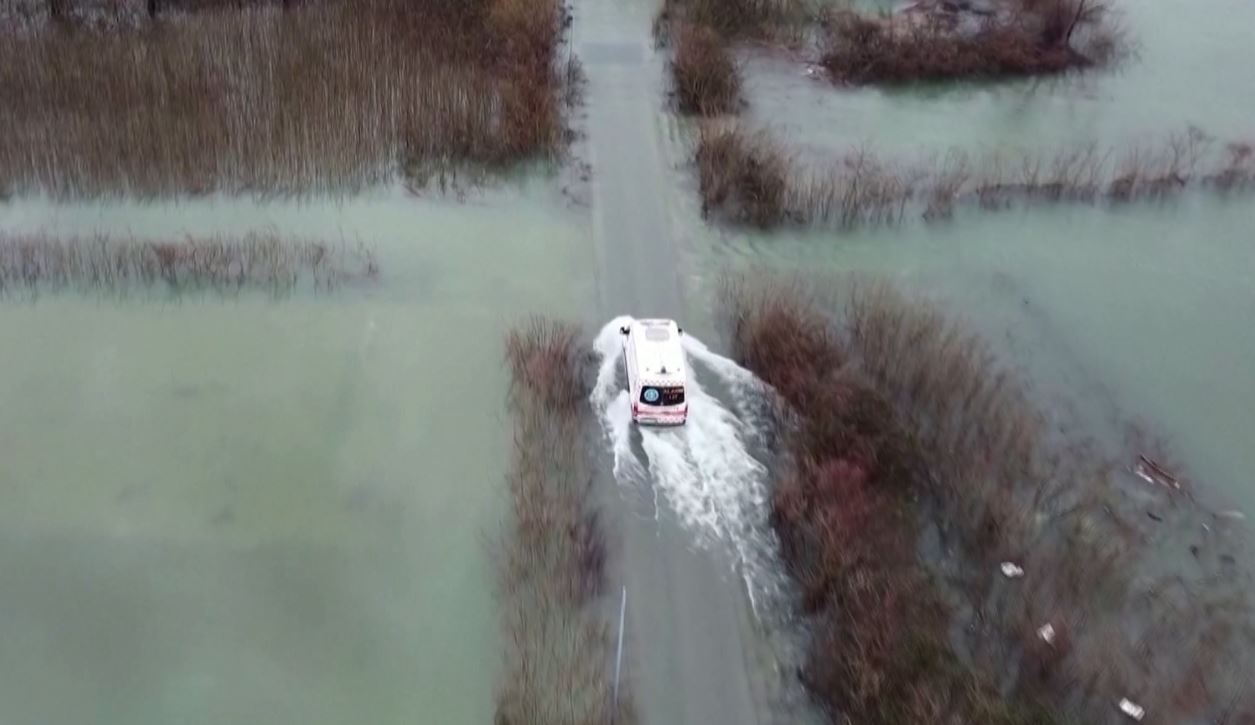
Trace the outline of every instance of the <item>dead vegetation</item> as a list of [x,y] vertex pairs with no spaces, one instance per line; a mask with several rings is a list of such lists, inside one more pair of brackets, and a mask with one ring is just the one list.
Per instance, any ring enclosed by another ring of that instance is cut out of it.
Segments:
[[721,115],[736,112],[741,104],[741,75],[735,59],[733,45],[737,41],[762,40],[800,26],[807,16],[803,3],[796,0],[666,0],[655,22],[654,31],[658,44],[674,46],[670,67],[677,108],[681,113],[703,116]]
[[[778,391],[787,422],[784,439],[793,463],[777,477],[772,520],[816,631],[804,677],[812,692],[835,713],[859,722],[1107,722],[1119,717],[1115,704],[1126,697],[1145,708],[1154,723],[1228,717],[1251,707],[1242,677],[1255,653],[1248,580],[1232,568],[1231,542],[1214,517],[1178,488],[1121,485],[1117,467],[1087,443],[1058,436],[1029,401],[1027,392],[981,340],[930,307],[878,284],[822,285],[803,279],[746,278],[729,281],[723,294],[735,354]],[[999,573],[999,563],[1013,563],[1022,570],[1012,578]],[[953,633],[961,631],[963,648],[955,649]],[[930,531],[939,543],[920,544]]]
[[498,587],[506,652],[495,722],[499,725],[604,725],[634,722],[631,698],[622,691],[617,709],[613,700],[614,642],[600,602],[605,585],[606,535],[591,498],[592,478],[584,442],[588,391],[581,369],[587,354],[574,327],[540,320],[507,335],[506,358],[511,374],[509,405],[514,427],[514,447],[507,479],[512,510],[498,549]]
[[886,83],[1047,75],[1107,62],[1122,49],[1123,40],[1105,0],[1005,0],[987,3],[962,3],[922,0],[905,11],[891,15],[875,16],[847,9],[832,13],[824,22],[825,39],[821,63],[836,81],[853,84]]
[[175,294],[198,291],[233,293],[249,288],[279,293],[295,288],[304,278],[317,290],[327,290],[350,281],[376,279],[379,270],[373,252],[364,246],[282,239],[271,234],[254,234],[239,238],[195,238],[158,242],[104,237],[63,238],[0,235],[0,295],[37,294],[42,291],[78,290],[123,293],[134,290],[160,290]]
[[704,215],[765,228],[788,223],[821,225],[847,229],[869,224],[894,224],[916,213],[925,221],[949,220],[960,207],[991,211],[1023,204],[1058,203],[1102,203],[1111,205],[1172,200],[1192,188],[1225,194],[1255,187],[1255,159],[1248,144],[1219,145],[1195,129],[1171,137],[1161,144],[1118,152],[1090,146],[1049,155],[1036,154],[975,156],[957,151],[922,163],[894,164],[860,148],[834,160],[801,162],[763,130],[749,130],[736,124],[707,123],[700,131],[695,156]]
[[684,113],[706,116],[735,112],[740,101],[740,76],[730,51],[715,31],[705,26],[685,23],[675,33],[675,47],[672,66],[675,93],[679,110]]
[[360,0],[325,0],[300,3],[248,3],[245,7],[169,14],[137,26],[99,32],[52,23],[30,32],[8,32],[0,45],[0,173],[0,195],[46,192],[56,197],[115,195],[158,196],[185,193],[261,193],[347,192],[402,176],[422,182],[435,172],[467,167],[496,170],[521,159],[554,155],[563,146],[564,73],[556,53],[566,16],[560,0]]

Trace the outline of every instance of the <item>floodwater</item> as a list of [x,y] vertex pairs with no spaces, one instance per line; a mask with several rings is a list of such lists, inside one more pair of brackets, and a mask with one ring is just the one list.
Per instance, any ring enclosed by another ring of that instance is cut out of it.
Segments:
[[[1255,511],[1255,453],[1245,441],[1255,403],[1255,335],[1249,322],[1255,309],[1255,197],[1241,192],[1228,198],[1197,192],[1167,203],[1118,208],[1057,206],[985,214],[973,209],[944,224],[911,221],[900,227],[837,232],[788,232],[768,237],[724,230],[694,237],[688,265],[708,290],[718,268],[756,265],[871,273],[898,281],[905,289],[937,300],[985,334],[1031,379],[1048,405],[1070,407],[1087,434],[1114,442],[1131,423],[1167,437],[1198,483],[1224,502]],[[1255,24],[1255,4],[1231,0],[1200,6],[1163,0],[1113,3],[1136,53],[1114,69],[1065,78],[904,89],[838,89],[805,73],[804,67],[759,52],[747,59],[748,119],[767,125],[797,149],[832,153],[858,146],[903,159],[941,155],[951,148],[986,152],[1050,151],[1094,144],[1115,153],[1153,146],[1194,126],[1221,143],[1255,139],[1255,77],[1245,70],[1253,59],[1248,32]]]
[[[648,37],[654,0],[586,0],[577,3],[573,41],[590,77],[579,155],[592,166],[591,209],[563,197],[553,176],[509,183],[460,201],[385,190],[335,203],[206,199],[167,204],[54,204],[33,198],[0,204],[0,231],[156,237],[271,230],[306,238],[367,243],[379,253],[380,281],[318,294],[125,298],[69,293],[0,303],[0,719],[7,723],[375,722],[482,723],[491,721],[494,677],[500,659],[488,542],[503,512],[508,438],[500,336],[530,313],[581,320],[591,336],[618,314],[674,316],[694,335],[686,352],[696,375],[691,424],[683,431],[633,431],[623,423],[613,361],[604,399],[606,509],[623,544],[613,571],[628,587],[628,664],[646,723],[806,722],[805,713],[778,714],[791,651],[771,576],[772,542],[764,530],[765,468],[746,374],[721,355],[713,293],[721,273],[757,267],[884,276],[964,317],[1031,381],[1043,405],[1115,447],[1131,422],[1168,437],[1192,478],[1222,504],[1255,513],[1255,451],[1247,442],[1255,397],[1255,200],[1192,193],[1164,205],[1040,207],[847,232],[790,230],[769,235],[707,226],[701,219],[688,163],[690,125],[670,112],[662,92],[665,66]],[[766,122],[803,148],[842,149],[853,143],[911,157],[957,147],[992,150],[1151,143],[1192,124],[1225,140],[1255,136],[1255,79],[1248,69],[1255,5],[1227,0],[1202,8],[1167,0],[1120,3],[1139,54],[1118,70],[1059,80],[903,90],[836,90],[805,77],[802,66],[759,55],[747,60],[750,118]]]
[[1251,63],[1250,32],[1255,26],[1255,5],[1244,0],[1217,0],[1203,4],[1161,0],[1115,0],[1117,26],[1124,28],[1134,54],[1113,69],[1069,77],[1004,82],[947,84],[906,89],[859,88],[835,91],[828,81],[806,75],[804,66],[759,53],[747,60],[748,119],[776,130],[795,146],[841,151],[853,144],[907,158],[936,155],[954,147],[969,150],[1057,149],[1095,143],[1102,149],[1161,144],[1170,133],[1182,133],[1191,125],[1224,141],[1255,141],[1255,76],[1248,72]]
[[369,241],[379,254],[382,277],[375,286],[282,298],[110,299],[63,293],[0,305],[0,491],[0,644],[0,719],[7,723],[95,722],[104,723],[490,723],[495,673],[500,660],[488,543],[503,510],[508,433],[501,340],[507,327],[532,313],[562,316],[586,304],[592,294],[587,214],[565,208],[547,181],[458,204],[385,193],[336,205],[209,200],[167,205],[126,204],[50,206],[32,200],[0,208],[0,229],[164,237],[272,228],[311,238]]

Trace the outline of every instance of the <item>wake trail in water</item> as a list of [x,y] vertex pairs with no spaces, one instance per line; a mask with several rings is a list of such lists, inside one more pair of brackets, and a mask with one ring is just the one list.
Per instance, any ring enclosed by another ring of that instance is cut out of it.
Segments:
[[[701,545],[723,543],[731,547],[743,572],[755,611],[762,599],[777,590],[776,540],[768,525],[767,468],[751,454],[748,442],[761,434],[763,402],[769,389],[749,371],[712,351],[700,341],[686,334],[682,339],[688,371],[685,394],[690,407],[686,425],[675,428],[634,427],[630,421],[630,401],[620,369],[623,353],[620,328],[633,322],[627,316],[614,319],[599,332],[593,346],[600,359],[597,380],[590,397],[614,457],[614,476],[622,484],[647,479]],[[732,411],[701,382],[695,363],[731,394]],[[632,448],[633,429],[638,431],[646,461],[641,461]]]

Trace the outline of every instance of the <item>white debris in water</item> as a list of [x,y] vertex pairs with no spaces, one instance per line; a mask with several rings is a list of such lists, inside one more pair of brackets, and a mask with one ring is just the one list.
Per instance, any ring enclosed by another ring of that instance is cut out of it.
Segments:
[[1017,565],[1011,562],[1003,562],[1000,567],[1002,574],[1008,578],[1018,578],[1024,576],[1024,570]]
[[1140,721],[1144,718],[1145,712],[1144,708],[1126,698],[1122,698],[1118,704],[1119,709],[1127,716],[1136,721]]
[[1244,513],[1238,510],[1231,509],[1229,510],[1222,511],[1215,514],[1219,518],[1241,521],[1247,519]]
[[1037,633],[1040,639],[1050,645],[1053,645],[1056,638],[1056,631],[1052,624],[1048,623],[1038,629]]

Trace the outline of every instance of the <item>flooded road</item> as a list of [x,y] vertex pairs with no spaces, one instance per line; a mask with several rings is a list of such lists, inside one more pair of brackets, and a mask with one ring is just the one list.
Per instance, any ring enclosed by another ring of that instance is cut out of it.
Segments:
[[[743,495],[746,480],[709,467],[728,452],[722,445],[741,450],[732,427],[709,430],[729,416],[715,399],[692,390],[690,425],[679,431],[637,431],[644,454],[639,458],[630,452],[629,429],[621,425],[626,407],[614,404],[608,425],[618,431],[601,485],[622,542],[621,579],[627,590],[627,629],[635,698],[644,723],[776,723],[773,702],[787,677],[778,671],[770,643],[759,635],[742,571],[743,559],[736,549],[742,531],[710,537],[686,515],[684,493],[707,482],[728,488],[735,499]],[[686,319],[671,199],[684,193],[674,173],[661,125],[663,58],[652,50],[651,24],[656,8],[651,4],[587,0],[576,7],[574,41],[587,71],[588,151],[593,177],[593,210],[601,316],[589,321],[597,325],[618,314]],[[618,343],[616,325],[605,326],[598,350],[609,367],[611,387],[617,382],[613,355]],[[761,487],[765,468],[749,469],[749,483]],[[748,454],[742,454],[744,467],[757,465]],[[689,442],[681,449],[672,445],[683,435]]]

